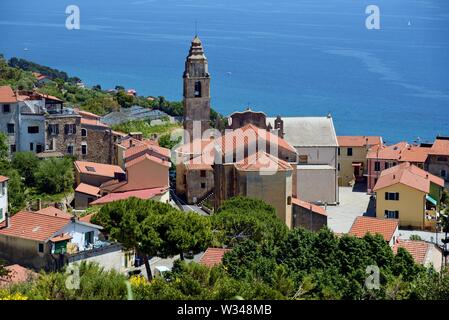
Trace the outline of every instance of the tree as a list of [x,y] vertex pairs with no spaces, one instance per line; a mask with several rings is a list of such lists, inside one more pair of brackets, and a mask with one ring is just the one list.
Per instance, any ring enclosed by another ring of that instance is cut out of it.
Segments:
[[27,200],[28,192],[25,186],[22,181],[22,178],[16,169],[9,169],[4,174],[9,178],[8,183],[8,195],[9,211],[12,215],[16,213],[24,208]]
[[181,260],[184,260],[184,253],[189,252],[195,254],[202,252],[209,246],[212,241],[212,231],[210,219],[199,215],[195,212],[182,212],[178,210],[164,216],[164,222],[163,220],[165,234],[161,234],[161,236],[164,240],[165,244],[165,256],[173,256],[179,253]]
[[273,242],[282,241],[286,236],[288,229],[286,225],[276,216],[275,209],[261,200],[242,197],[236,197],[224,202],[222,206],[218,209],[217,213],[212,216],[214,229],[217,230],[217,240],[225,245],[233,246],[246,239],[251,239],[258,242]]
[[27,186],[31,186],[34,185],[35,181],[34,173],[39,164],[39,160],[34,153],[30,152],[17,152],[13,155],[11,164],[13,168],[17,170],[24,179]]
[[74,178],[72,161],[68,158],[58,159],[52,158],[40,162],[36,172],[35,177],[36,185],[39,191],[43,193],[54,194],[61,193],[70,190],[72,187],[74,182]]
[[108,204],[102,207],[98,214],[93,218],[93,222],[102,225],[105,231],[113,239],[123,244],[126,248],[135,250],[139,255],[143,257],[149,281],[152,277],[149,261],[149,257],[154,256],[169,257],[189,251],[198,252],[204,249],[212,238],[211,234],[210,223],[207,218],[198,216],[196,213],[186,214],[167,204],[150,200],[143,200],[134,198]]

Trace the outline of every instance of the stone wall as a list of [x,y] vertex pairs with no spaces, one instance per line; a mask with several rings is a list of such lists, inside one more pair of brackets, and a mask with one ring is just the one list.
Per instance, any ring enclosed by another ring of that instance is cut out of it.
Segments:
[[84,161],[96,162],[97,163],[112,164],[114,158],[113,137],[112,133],[110,129],[103,126],[95,126],[82,124],[80,129],[85,129],[87,132],[87,136],[81,138],[81,146],[86,143],[87,149],[87,154],[85,155],[80,154],[80,158]]
[[314,231],[319,231],[322,227],[327,226],[327,216],[315,213],[311,211],[297,205],[292,205],[293,219],[293,227],[296,228],[302,227],[309,230]]
[[[77,159],[81,159],[81,116],[74,114],[69,115],[52,115],[47,117],[45,126],[46,130],[46,144],[49,150],[60,152],[65,155],[69,155],[68,150],[68,145],[73,145],[73,154]],[[74,134],[66,134],[64,130],[65,125],[70,125],[75,124],[76,130]],[[59,133],[55,134],[51,134],[49,130],[49,126],[50,124],[58,125]]]

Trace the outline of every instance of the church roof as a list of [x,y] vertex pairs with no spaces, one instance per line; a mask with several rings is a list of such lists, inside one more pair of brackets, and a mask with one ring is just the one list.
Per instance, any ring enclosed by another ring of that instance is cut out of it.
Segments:
[[190,60],[197,60],[195,59],[203,60],[207,59],[204,53],[204,50],[200,38],[196,35],[194,39],[192,40],[191,45],[189,52],[189,54],[187,58]]

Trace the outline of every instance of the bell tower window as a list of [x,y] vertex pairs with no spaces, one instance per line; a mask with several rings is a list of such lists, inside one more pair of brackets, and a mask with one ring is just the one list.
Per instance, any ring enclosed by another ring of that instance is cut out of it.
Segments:
[[201,89],[201,83],[200,81],[196,81],[195,84],[195,92],[194,90],[195,97],[200,97],[202,96],[201,91],[202,87]]

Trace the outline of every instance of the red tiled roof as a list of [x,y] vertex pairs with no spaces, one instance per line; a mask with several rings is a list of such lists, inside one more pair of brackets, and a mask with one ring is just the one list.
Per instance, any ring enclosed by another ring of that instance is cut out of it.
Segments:
[[399,183],[421,191],[429,194],[430,190],[431,182],[439,186],[444,187],[444,180],[429,173],[407,162],[401,164],[382,171],[380,176],[373,190],[373,191],[377,191],[382,189]]
[[216,265],[221,263],[224,255],[225,253],[230,251],[230,249],[216,248],[208,248],[205,252],[201,258],[199,262],[201,264],[208,267],[212,267]]
[[65,234],[61,234],[50,239],[51,242],[58,242],[70,240],[72,239],[72,235],[71,237],[69,233],[68,235],[67,233]]
[[429,153],[430,154],[434,155],[449,156],[449,139],[439,139],[437,138],[434,143]]
[[17,102],[17,97],[16,95],[10,86],[0,86],[0,103],[13,103]]
[[5,176],[0,176],[0,183],[2,183],[9,180],[9,178]]
[[401,162],[410,161],[408,162],[424,163],[426,160],[431,149],[431,148],[422,147],[416,146],[411,145],[406,142],[401,142],[394,145],[388,146],[375,146],[371,148],[367,155],[367,159],[373,159],[396,160]]
[[370,145],[372,146],[377,145],[382,145],[382,137],[378,136],[338,136],[337,138],[339,146],[342,147],[362,147]]
[[236,163],[235,164],[236,168],[243,171],[287,171],[292,170],[291,165],[287,162],[280,159],[263,151],[258,151],[260,152],[255,153]]
[[125,163],[126,168],[129,168],[145,160],[150,160],[152,161],[163,165],[169,167],[171,166],[171,163],[169,161],[163,160],[157,157],[149,155],[150,154],[144,154],[134,159],[129,161]]
[[140,143],[127,149],[124,153],[124,157],[125,161],[129,158],[134,156],[143,154],[147,152],[151,155],[154,156],[168,160],[169,157],[170,159],[170,150],[156,145],[149,145],[146,143],[141,143],[143,142]]
[[50,206],[35,212],[37,213],[54,217],[58,217],[66,219],[71,219],[73,216],[70,214],[63,211],[52,206]]
[[[239,147],[244,146],[253,145],[257,143],[258,146],[260,142],[268,142],[290,151],[296,153],[296,149],[290,145],[287,141],[280,137],[266,130],[257,127],[251,124],[248,124],[243,127],[239,129],[231,131],[220,138],[214,140],[223,153],[226,153],[230,151],[235,150]],[[266,149],[266,145],[262,147]],[[228,149],[231,148],[232,150]]]
[[292,198],[292,204],[295,205],[296,205],[308,210],[312,210],[312,212],[322,215],[327,216],[327,214],[324,208],[321,207],[311,203],[301,200],[297,198]]
[[[122,168],[116,165],[112,165],[96,163],[92,162],[80,161],[75,161],[75,166],[78,172],[79,172],[83,174],[95,175],[114,178],[115,177],[115,173],[119,173],[123,174],[125,173]],[[91,168],[95,171],[90,171],[86,168]]]
[[90,203],[93,205],[100,205],[112,202],[121,200],[125,200],[129,198],[134,197],[145,200],[153,199],[154,197],[162,194],[168,190],[165,188],[153,188],[151,189],[137,190],[118,193],[111,193],[96,200]]
[[69,223],[70,223],[68,219],[60,217],[56,217],[32,212],[20,211],[10,218],[10,224],[9,228],[5,228],[5,221],[0,226],[0,235],[20,238],[38,241],[45,241],[51,237]]
[[390,242],[395,232],[398,228],[399,223],[398,220],[390,219],[379,219],[371,217],[358,216],[354,222],[349,232],[350,235],[355,236],[360,238],[364,237],[368,233],[373,234],[378,234],[382,235],[386,242]]
[[414,258],[415,262],[421,264],[425,264],[427,255],[431,248],[431,244],[424,241],[401,240],[395,244],[393,248],[393,252],[397,255],[398,248],[403,248],[407,250],[412,256]]
[[103,123],[102,123],[98,120],[86,118],[82,117],[84,118],[81,118],[81,124],[95,126],[100,127],[109,128],[109,126]]
[[87,215],[83,217],[79,218],[79,221],[88,223],[92,223],[91,222],[92,217],[96,214],[94,213]]
[[84,118],[89,118],[99,120],[101,118],[100,116],[93,113],[81,110],[78,108],[73,109]]
[[37,275],[38,274],[31,270],[16,264],[12,265],[10,265],[5,267],[5,269],[9,271],[8,277],[4,277],[0,278],[0,287],[9,286],[7,285],[21,283],[26,281],[37,276]]
[[185,166],[187,170],[201,170],[212,171],[213,169],[214,168],[210,165],[205,163],[195,163],[191,161],[185,163]]
[[77,192],[83,193],[89,195],[98,196],[100,192],[100,188],[88,184],[82,183],[80,183],[75,190]]

